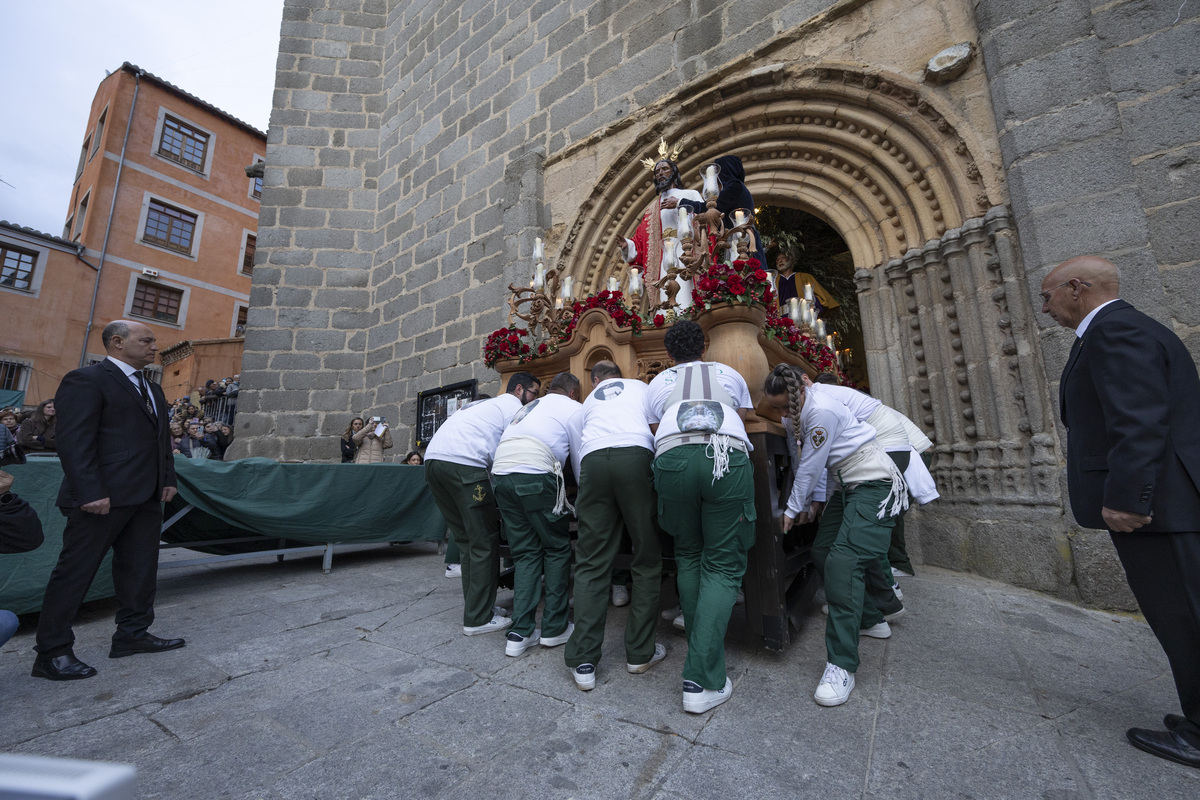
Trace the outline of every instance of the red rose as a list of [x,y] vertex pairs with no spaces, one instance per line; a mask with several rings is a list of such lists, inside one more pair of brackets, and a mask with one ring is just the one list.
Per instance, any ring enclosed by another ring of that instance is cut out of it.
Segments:
[[654,316],[654,320],[653,320],[655,327],[662,327],[665,323],[665,318],[663,314],[659,313]]
[[766,281],[768,276],[765,270],[759,269],[755,269],[753,275],[756,281]]
[[738,276],[733,276],[728,283],[728,288],[733,294],[738,295],[744,294],[746,290],[741,278]]
[[748,266],[752,269],[758,270],[761,266],[761,262],[756,258],[750,257],[747,262]]

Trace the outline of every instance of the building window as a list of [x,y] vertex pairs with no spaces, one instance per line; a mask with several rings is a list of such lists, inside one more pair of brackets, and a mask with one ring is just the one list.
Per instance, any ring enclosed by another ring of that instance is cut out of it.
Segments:
[[[263,189],[263,178],[261,175],[258,177],[251,177],[249,181],[248,196],[253,199],[260,201]],[[256,165],[263,164],[265,160],[262,156],[255,155],[251,163]]]
[[0,286],[26,291],[31,291],[34,270],[36,266],[37,257],[36,253],[18,249],[6,244],[0,244]]
[[89,162],[99,149],[100,149],[106,121],[107,109],[99,117],[93,138],[92,145],[88,158]]
[[10,360],[0,359],[0,390],[15,391],[25,391],[29,370],[29,364]]
[[143,237],[144,241],[190,255],[197,221],[197,215],[167,205],[155,200],[150,200]]
[[256,246],[256,236],[247,234],[244,249],[241,266],[241,272],[247,276],[251,275],[253,270]]
[[138,279],[129,313],[133,315],[170,323],[178,323],[183,292],[179,290]]
[[90,196],[90,191],[79,203],[78,213],[75,216],[74,238],[77,239],[82,235],[83,227],[85,222]]
[[203,172],[209,136],[204,132],[171,116],[166,116],[163,125],[158,154],[199,172]]
[[237,308],[237,314],[235,326],[235,337],[244,337],[247,323],[248,307],[240,304]]
[[75,181],[78,181],[86,165],[92,137],[88,136],[84,141],[82,146],[76,174]]

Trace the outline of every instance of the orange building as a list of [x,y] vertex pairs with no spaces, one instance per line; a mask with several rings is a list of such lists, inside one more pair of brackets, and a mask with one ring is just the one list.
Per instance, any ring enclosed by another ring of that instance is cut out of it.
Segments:
[[[65,371],[105,357],[99,334],[110,319],[129,318],[145,322],[155,331],[162,349],[183,341],[237,337],[244,331],[254,257],[262,180],[248,178],[244,168],[265,158],[266,134],[127,62],[101,82],[93,101],[61,240],[41,234],[47,253],[43,278],[35,265],[28,283],[40,285],[40,292],[0,287],[0,319],[20,320],[20,326],[4,325],[0,340],[0,358],[27,366],[37,380],[26,377],[26,407],[51,396]],[[66,254],[73,242],[84,245],[81,257],[70,269],[55,267],[52,279],[49,252]],[[42,343],[53,355],[31,349],[30,341]],[[0,228],[6,240],[15,228]],[[19,339],[9,328],[23,328]]]
[[86,262],[79,245],[54,236],[0,221],[0,406],[33,405],[53,395],[62,376],[79,365],[92,289],[96,273]]

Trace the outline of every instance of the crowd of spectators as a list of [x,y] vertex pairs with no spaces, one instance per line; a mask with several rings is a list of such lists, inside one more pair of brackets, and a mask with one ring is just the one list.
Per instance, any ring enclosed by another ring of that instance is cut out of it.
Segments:
[[24,452],[41,452],[54,453],[56,449],[56,418],[53,398],[42,402],[33,411],[27,411],[14,407],[0,409],[0,422]]
[[214,418],[193,404],[188,397],[183,397],[172,404],[170,415],[170,426],[173,452],[178,456],[195,459],[222,460],[234,437],[232,425],[227,421]]
[[[222,460],[234,438],[233,427],[240,385],[239,374],[219,381],[207,380],[204,389],[179,399],[172,403],[170,410],[170,426],[174,453],[183,457]],[[56,451],[56,415],[53,398],[41,402],[33,411],[25,411],[17,407],[0,408],[0,421],[24,453],[39,452],[52,453]]]

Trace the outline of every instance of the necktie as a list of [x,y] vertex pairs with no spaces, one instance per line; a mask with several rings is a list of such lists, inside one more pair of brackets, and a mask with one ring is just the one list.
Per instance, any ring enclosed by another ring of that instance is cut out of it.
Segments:
[[138,386],[144,403],[152,415],[156,412],[146,384],[146,380],[143,372],[139,370],[136,374],[138,381]]

